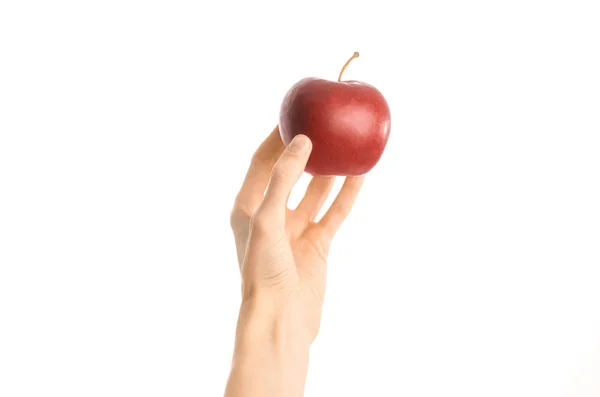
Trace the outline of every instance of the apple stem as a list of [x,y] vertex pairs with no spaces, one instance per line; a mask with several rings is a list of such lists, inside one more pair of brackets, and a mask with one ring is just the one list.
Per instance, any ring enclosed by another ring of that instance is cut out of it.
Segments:
[[359,57],[359,53],[358,52],[354,52],[354,53],[348,60],[344,65],[341,70],[338,77],[338,82],[341,81],[342,76],[345,70],[352,60]]

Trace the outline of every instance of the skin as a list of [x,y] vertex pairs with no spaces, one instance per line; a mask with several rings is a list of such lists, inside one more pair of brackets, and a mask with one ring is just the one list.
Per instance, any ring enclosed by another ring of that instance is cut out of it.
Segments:
[[328,252],[334,236],[350,212],[363,181],[363,177],[347,177],[332,205],[318,222],[314,221],[333,187],[334,177],[313,177],[300,204],[292,211],[287,204],[292,189],[304,171],[312,148],[310,140],[305,135],[298,135],[286,149],[276,127],[255,152],[231,214],[231,224],[235,239],[242,282],[242,300],[238,321],[232,365],[224,397],[303,397],[308,365],[309,349],[319,330],[325,287]]

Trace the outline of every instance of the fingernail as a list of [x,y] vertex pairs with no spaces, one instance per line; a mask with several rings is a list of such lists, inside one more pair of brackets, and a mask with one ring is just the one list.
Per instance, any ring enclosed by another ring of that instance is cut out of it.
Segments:
[[289,147],[289,150],[295,153],[302,153],[308,149],[310,142],[308,138],[306,136],[302,135],[297,135],[292,141]]

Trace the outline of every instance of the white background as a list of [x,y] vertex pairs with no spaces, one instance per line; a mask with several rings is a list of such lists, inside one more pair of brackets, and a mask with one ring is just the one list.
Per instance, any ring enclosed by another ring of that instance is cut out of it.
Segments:
[[228,222],[229,210],[253,150],[277,123],[280,102],[290,85],[307,75],[334,79],[353,51],[361,52],[344,76],[373,84],[385,94],[392,110],[392,133],[383,159],[370,174],[355,209],[333,246],[322,330],[312,349],[306,396],[600,396],[600,15],[597,1],[277,1],[4,1],[0,2],[0,394],[4,396],[221,396],[229,368],[239,297],[238,271]]

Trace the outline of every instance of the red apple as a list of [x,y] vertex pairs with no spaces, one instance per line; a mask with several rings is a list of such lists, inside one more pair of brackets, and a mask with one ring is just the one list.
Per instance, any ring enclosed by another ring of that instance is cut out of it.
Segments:
[[350,62],[360,54],[355,53],[342,68],[337,81],[333,81],[319,78],[304,78],[292,86],[287,93],[281,106],[279,125],[281,137],[285,145],[289,144],[296,135],[303,134],[311,139],[313,147],[306,169],[309,174],[316,175],[356,176],[365,174],[377,164],[381,157],[388,140],[391,124],[389,107],[382,93],[370,84],[357,81],[341,81],[342,74]]

